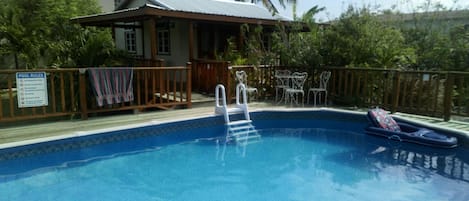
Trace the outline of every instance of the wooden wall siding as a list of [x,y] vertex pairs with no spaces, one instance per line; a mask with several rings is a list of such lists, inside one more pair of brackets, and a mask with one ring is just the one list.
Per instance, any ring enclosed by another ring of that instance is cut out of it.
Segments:
[[[141,110],[147,108],[155,108],[166,109],[178,106],[192,107],[191,98],[192,89],[191,82],[191,66],[190,62],[186,67],[133,67],[134,73],[133,85],[135,101],[98,107],[93,93],[90,88],[88,79],[84,69],[50,69],[28,70],[1,70],[0,75],[6,79],[0,92],[1,97],[0,102],[0,123],[28,120],[64,116],[81,115],[82,119],[87,119],[90,114],[94,114],[114,111],[131,110]],[[16,72],[46,72],[47,76],[48,96],[48,106],[27,108],[18,108],[16,92]]]

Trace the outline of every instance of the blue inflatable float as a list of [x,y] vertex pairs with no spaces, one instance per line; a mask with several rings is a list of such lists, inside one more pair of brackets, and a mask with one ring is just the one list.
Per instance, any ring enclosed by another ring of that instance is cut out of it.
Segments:
[[409,124],[396,122],[385,110],[378,108],[368,110],[367,116],[370,121],[370,125],[365,129],[365,133],[369,134],[386,137],[390,139],[420,144],[429,146],[445,148],[453,148],[457,146],[457,138],[441,134],[429,129],[417,127]]

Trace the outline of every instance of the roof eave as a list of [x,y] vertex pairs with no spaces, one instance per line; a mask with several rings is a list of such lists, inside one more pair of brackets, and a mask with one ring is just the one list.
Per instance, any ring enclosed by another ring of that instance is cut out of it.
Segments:
[[155,7],[151,6],[147,4],[139,8],[129,9],[107,13],[87,16],[77,17],[71,19],[72,22],[78,23],[84,26],[111,26],[113,23],[118,22],[132,21],[144,19],[150,17],[169,17],[183,19],[206,21],[237,23],[241,24],[245,23],[249,24],[272,25],[280,23],[290,23],[290,20],[280,19],[276,20],[272,19],[250,18],[243,17],[209,14],[191,12],[168,10],[162,9]]
[[142,19],[145,18],[145,13],[142,7],[140,8],[130,9],[108,13],[98,14],[94,15],[82,16],[71,18],[72,23],[77,23],[83,26],[109,26],[116,22],[134,21],[138,19]]

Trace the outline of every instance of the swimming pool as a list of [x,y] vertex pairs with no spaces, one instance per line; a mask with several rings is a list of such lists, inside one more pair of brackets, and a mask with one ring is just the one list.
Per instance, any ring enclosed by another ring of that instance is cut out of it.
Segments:
[[363,134],[363,129],[367,123],[364,115],[359,114],[328,111],[271,112],[251,112],[254,125],[262,136],[260,140],[245,146],[224,142],[225,129],[222,117],[211,117],[129,129],[13,148],[0,151],[0,195],[7,200],[414,200],[469,200],[469,150],[463,147],[447,150],[429,148],[416,145],[401,143]]

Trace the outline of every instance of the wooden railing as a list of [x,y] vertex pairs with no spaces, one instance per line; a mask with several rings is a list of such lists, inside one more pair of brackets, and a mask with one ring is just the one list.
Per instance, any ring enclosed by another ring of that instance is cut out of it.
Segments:
[[275,80],[274,76],[275,68],[271,66],[265,65],[256,66],[250,65],[239,65],[235,66],[230,66],[230,72],[231,90],[234,91],[236,86],[238,82],[236,78],[235,72],[241,70],[246,72],[248,76],[248,79],[247,83],[250,87],[254,87],[258,89],[258,95],[257,93],[258,98],[264,99],[272,97],[272,93],[271,93],[274,89]]
[[[78,99],[78,87],[77,83],[78,77],[78,69],[48,69],[46,70],[4,70],[0,71],[1,82],[0,103],[0,122],[7,122],[39,118],[73,115],[79,112]],[[46,72],[47,78],[48,105],[39,107],[25,107],[19,108],[18,103],[16,81],[16,73],[27,72]]]
[[320,70],[332,70],[332,75],[329,87],[329,92],[334,102],[339,105],[374,106],[379,106],[384,107],[396,113],[396,111],[442,118],[449,120],[451,115],[469,116],[469,73],[461,72],[410,71],[375,69],[343,68],[326,68]]
[[[189,63],[187,67],[139,67],[133,68],[134,76],[133,82],[134,94],[134,101],[119,104],[115,104],[105,107],[99,107],[96,103],[96,99],[92,97],[81,101],[82,108],[87,108],[81,110],[82,119],[86,119],[89,113],[99,113],[124,110],[141,110],[147,108],[155,108],[166,109],[181,105],[182,106],[191,107],[191,64]],[[83,71],[80,75],[80,86],[86,86],[86,92],[81,92],[89,95],[91,91],[90,86],[86,84],[87,82],[86,75]]]
[[163,67],[164,65],[164,60],[162,59],[149,59],[137,58],[133,60],[133,65],[131,66],[144,67]]
[[370,107],[379,106],[394,112],[403,112],[443,118],[448,121],[452,115],[469,117],[469,73],[459,72],[407,71],[376,69],[332,67],[312,68],[302,68],[259,66],[229,66],[228,62],[197,60],[193,69],[189,63],[187,67],[134,67],[134,101],[103,107],[98,107],[89,86],[86,75],[78,69],[60,69],[28,70],[28,72],[47,72],[48,98],[49,102],[47,106],[27,108],[18,108],[16,92],[15,73],[26,71],[6,70],[0,71],[1,102],[0,107],[0,122],[6,122],[49,117],[75,115],[81,115],[84,120],[89,114],[123,110],[141,110],[147,108],[171,108],[179,105],[191,107],[191,90],[213,95],[216,84],[224,84],[227,89],[227,95],[232,98],[234,89],[236,84],[235,71],[244,70],[248,73],[249,85],[258,88],[260,95],[264,99],[270,99],[275,92],[275,84],[274,73],[276,69],[289,69],[293,71],[306,71],[310,76],[305,86],[306,90],[317,85],[318,75],[323,71],[327,70],[333,72],[328,86],[329,100],[336,106],[349,106]]
[[274,81],[274,68],[270,66],[265,66],[263,65],[255,67],[251,65],[245,65],[231,66],[229,62],[210,60],[195,60],[194,65],[192,78],[193,86],[193,90],[196,91],[207,94],[213,94],[217,84],[223,84],[227,91],[226,93],[229,100],[233,99],[235,94],[234,93],[237,82],[235,72],[241,70],[246,71],[248,75],[248,85],[252,87],[256,87],[260,96],[263,97],[267,97],[271,95],[270,92],[273,87]]
[[227,94],[232,93],[228,90],[231,88],[230,84],[229,67],[229,63],[224,61],[204,60],[194,60],[192,79],[193,85],[193,90],[196,91],[207,94],[213,94],[217,84],[223,84],[228,89]]
[[452,115],[467,117],[469,116],[469,73],[463,72],[408,71],[362,68],[327,67],[315,68],[277,66],[273,67],[233,66],[230,73],[232,83],[236,82],[234,72],[238,70],[244,70],[248,73],[249,83],[251,85],[264,93],[266,98],[271,97],[274,92],[275,81],[274,76],[275,69],[288,69],[292,71],[308,72],[308,79],[305,85],[306,90],[310,88],[319,86],[319,76],[322,71],[331,71],[332,75],[328,85],[329,99],[334,105],[341,106],[348,106],[371,107],[378,106],[396,112],[402,112],[429,116],[441,118],[448,121]]
[[[87,119],[89,114],[115,111],[130,110],[141,110],[147,108],[158,108],[165,109],[180,106],[191,107],[191,96],[192,92],[191,77],[191,65],[190,63],[185,67],[133,67],[133,87],[134,99],[133,101],[99,107],[96,102],[95,96],[90,86],[86,68],[25,70],[1,70],[0,73],[1,80],[0,85],[2,89],[0,92],[0,123],[8,122],[62,116],[81,115],[81,119]],[[16,72],[45,72],[47,76],[48,105],[39,107],[19,108],[16,87]]]

